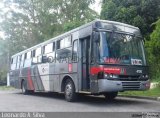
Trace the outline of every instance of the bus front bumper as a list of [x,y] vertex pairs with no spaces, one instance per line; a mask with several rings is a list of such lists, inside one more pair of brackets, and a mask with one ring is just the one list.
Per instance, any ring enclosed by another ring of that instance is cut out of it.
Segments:
[[135,90],[146,90],[150,88],[150,82],[149,80],[145,81],[120,81],[116,80],[118,81],[113,80],[101,79],[99,80],[98,81],[98,91],[99,93],[108,92],[115,92],[120,91]]

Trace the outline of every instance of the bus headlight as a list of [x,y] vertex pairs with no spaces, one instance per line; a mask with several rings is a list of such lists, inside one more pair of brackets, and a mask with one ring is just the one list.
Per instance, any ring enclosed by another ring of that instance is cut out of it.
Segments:
[[144,79],[146,79],[150,77],[146,74],[139,76]]
[[109,74],[105,73],[104,76],[104,78],[118,78],[118,75],[113,74]]

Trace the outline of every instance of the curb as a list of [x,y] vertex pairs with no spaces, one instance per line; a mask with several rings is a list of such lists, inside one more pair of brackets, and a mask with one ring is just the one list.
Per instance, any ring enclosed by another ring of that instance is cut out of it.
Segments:
[[130,98],[143,99],[151,100],[160,101],[160,97],[149,97],[137,96],[131,96],[121,95],[117,95],[120,97],[126,97]]

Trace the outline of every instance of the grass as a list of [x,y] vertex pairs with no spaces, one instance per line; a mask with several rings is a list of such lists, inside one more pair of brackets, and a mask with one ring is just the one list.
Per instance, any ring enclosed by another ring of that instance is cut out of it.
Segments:
[[9,86],[0,86],[0,90],[14,90],[14,88]]
[[132,96],[136,96],[149,97],[160,97],[160,86],[159,86],[156,88],[145,91],[132,91],[120,92],[119,95]]

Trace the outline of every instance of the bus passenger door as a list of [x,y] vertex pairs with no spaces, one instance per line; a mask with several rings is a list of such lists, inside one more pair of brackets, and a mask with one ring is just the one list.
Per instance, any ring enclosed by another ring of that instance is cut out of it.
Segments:
[[89,70],[89,57],[90,43],[90,37],[86,37],[86,38],[81,39],[81,51],[82,59],[81,57],[82,69],[82,90],[89,90],[90,86]]

